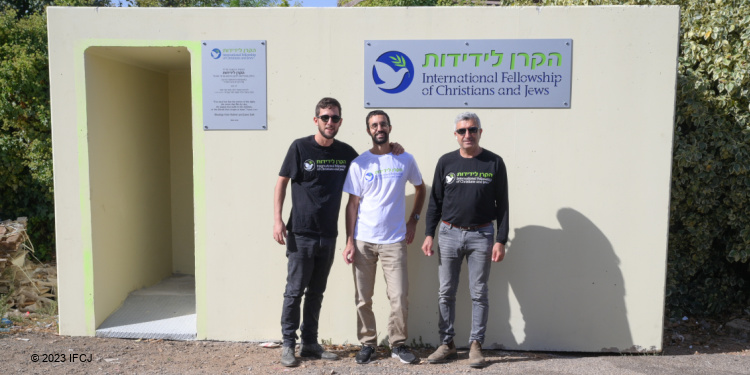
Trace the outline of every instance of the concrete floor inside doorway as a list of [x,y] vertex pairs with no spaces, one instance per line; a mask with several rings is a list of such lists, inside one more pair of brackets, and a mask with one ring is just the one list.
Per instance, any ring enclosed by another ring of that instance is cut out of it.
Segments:
[[96,337],[129,338],[181,340],[193,340],[197,337],[196,318],[195,277],[190,275],[174,275],[163,280],[156,285],[131,292],[126,299],[121,307],[106,319],[96,331]]

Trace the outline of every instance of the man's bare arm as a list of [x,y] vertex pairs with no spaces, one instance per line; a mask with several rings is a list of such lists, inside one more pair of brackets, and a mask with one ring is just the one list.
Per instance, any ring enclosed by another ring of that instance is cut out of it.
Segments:
[[406,237],[407,244],[411,244],[413,242],[416,230],[417,221],[414,217],[415,214],[420,214],[422,210],[426,196],[426,189],[424,183],[420,185],[415,185],[415,194],[414,207],[412,211],[406,226],[407,230]]
[[355,229],[358,213],[358,209],[360,201],[360,197],[350,194],[346,209],[346,245],[343,254],[344,260],[347,265],[351,264],[354,260],[355,246],[353,237]]
[[281,176],[279,176],[274,191],[274,219],[273,236],[275,241],[282,245],[285,245],[285,240],[287,233],[285,225],[282,218],[282,211],[283,205],[286,195],[286,191],[290,178]]

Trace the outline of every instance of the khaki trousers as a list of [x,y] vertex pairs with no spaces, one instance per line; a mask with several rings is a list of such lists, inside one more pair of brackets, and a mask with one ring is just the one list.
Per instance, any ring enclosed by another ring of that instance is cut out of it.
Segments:
[[397,243],[389,244],[377,244],[356,240],[355,244],[356,248],[353,265],[353,270],[355,286],[355,299],[357,310],[357,321],[358,339],[362,345],[377,346],[377,334],[375,317],[372,311],[372,302],[378,258],[380,259],[386,284],[386,293],[390,302],[391,310],[388,322],[388,334],[390,346],[395,347],[404,345],[407,337],[408,295],[407,257],[405,240]]

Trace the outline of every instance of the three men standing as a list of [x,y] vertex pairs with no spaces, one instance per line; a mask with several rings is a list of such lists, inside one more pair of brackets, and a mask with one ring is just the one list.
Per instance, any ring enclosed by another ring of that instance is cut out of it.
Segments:
[[[388,325],[388,336],[393,356],[404,363],[415,363],[419,359],[404,345],[407,337],[408,303],[407,247],[413,240],[426,193],[420,172],[413,156],[408,153],[393,155],[389,141],[389,135],[392,129],[389,117],[385,112],[378,110],[369,113],[366,118],[366,129],[372,140],[373,147],[355,159],[351,164],[343,190],[350,194],[346,210],[347,243],[343,255],[346,264],[353,264],[357,313],[357,335],[363,347],[356,356],[356,362],[362,364],[369,363],[374,356],[377,343],[376,321],[372,309],[372,300],[378,258],[381,262],[391,308]],[[406,222],[405,186],[407,181],[414,185],[416,190],[413,209]]]
[[[426,219],[426,237],[421,248],[426,256],[433,255],[433,241],[436,230],[439,224],[439,330],[441,346],[426,360],[430,363],[440,363],[457,356],[454,341],[455,299],[462,261],[466,257],[469,274],[469,286],[472,302],[472,327],[469,340],[470,346],[469,361],[470,367],[483,367],[486,363],[481,353],[488,317],[488,281],[491,262],[499,262],[504,258],[509,229],[507,175],[505,165],[501,157],[479,146],[482,133],[481,122],[476,114],[467,112],[457,115],[454,132],[460,148],[442,156],[437,163]],[[497,237],[493,228],[493,220],[497,221]]]
[[[391,309],[388,327],[388,334],[393,356],[407,364],[419,361],[406,347],[408,311],[408,285],[406,245],[412,243],[426,193],[421,174],[413,157],[396,144],[389,144],[390,120],[384,111],[372,111],[366,118],[367,133],[372,137],[374,147],[360,156],[350,146],[334,139],[343,121],[339,102],[332,98],[324,98],[316,105],[314,122],[318,130],[314,135],[294,140],[284,160],[274,192],[274,240],[287,247],[288,271],[281,319],[283,344],[281,364],[290,367],[300,364],[295,356],[296,332],[300,327],[302,341],[300,356],[334,360],[339,358],[318,344],[318,323],[323,296],[334,256],[342,189],[351,195],[346,210],[347,243],[343,254],[346,264],[352,264],[356,292],[358,337],[363,346],[356,358],[357,363],[368,363],[374,357],[377,335],[372,300],[378,257],[382,263]],[[486,365],[481,352],[488,318],[488,281],[491,261],[498,262],[503,259],[508,238],[508,200],[506,168],[501,157],[478,146],[483,131],[477,114],[466,112],[456,118],[454,132],[460,148],[441,157],[436,168],[427,216],[426,237],[421,249],[428,256],[433,255],[433,238],[440,223],[439,252],[439,331],[442,344],[427,360],[431,363],[439,363],[457,355],[454,342],[455,298],[463,258],[467,258],[472,305],[472,329],[470,337],[470,365],[477,368]],[[407,181],[416,187],[415,201],[409,220],[405,220],[405,185]],[[281,216],[287,187],[292,181],[292,210],[286,226]],[[497,238],[493,229],[493,221],[497,221]],[[303,296],[305,300],[301,318],[300,307]]]

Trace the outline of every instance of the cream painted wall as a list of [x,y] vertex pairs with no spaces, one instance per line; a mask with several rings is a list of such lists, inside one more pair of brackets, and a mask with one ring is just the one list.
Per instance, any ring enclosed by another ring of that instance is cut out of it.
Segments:
[[[83,193],[88,182],[80,144],[85,143],[86,113],[80,109],[83,45],[188,45],[191,55],[195,222],[195,259],[199,338],[242,341],[280,338],[279,318],[286,268],[284,249],[271,239],[273,186],[287,148],[294,139],[314,133],[314,104],[325,95],[340,99],[345,120],[337,137],[362,152],[371,146],[362,124],[368,109],[363,108],[363,41],[367,39],[480,39],[573,38],[573,77],[571,109],[475,109],[485,127],[481,145],[503,156],[508,167],[511,209],[511,240],[505,262],[493,265],[491,280],[491,312],[485,347],[577,351],[660,351],[661,346],[679,7],[471,7],[467,8],[218,9],[117,9],[49,8],[49,24],[56,201],[58,224],[61,333],[75,335],[93,335],[87,277],[87,203],[94,200]],[[268,131],[202,131],[199,41],[245,39],[267,40]],[[430,188],[437,158],[458,147],[452,135],[452,120],[461,109],[386,109],[394,125],[392,137],[414,155]],[[424,257],[419,249],[424,226],[420,223],[417,240],[409,248],[410,298],[409,336],[437,344],[437,259]],[[320,338],[356,343],[352,271],[337,257],[330,277],[320,323]],[[459,344],[468,338],[470,310],[465,271],[458,296],[457,329]],[[380,329],[384,331],[388,314],[383,283],[379,276],[374,303]],[[410,205],[414,189],[406,188]],[[343,234],[336,247],[343,251]]]
[[171,178],[172,240],[173,272],[181,274],[195,274],[195,259],[193,184],[192,169],[193,165],[191,128],[192,122],[189,59],[186,53],[184,62],[186,66],[181,70],[172,70],[168,73],[169,85],[169,113]]
[[87,108],[93,242],[93,267],[96,325],[101,324],[122,302],[130,291],[154,284],[171,273],[171,217],[169,167],[168,75],[106,58],[100,48],[92,47],[86,53],[86,92]]

